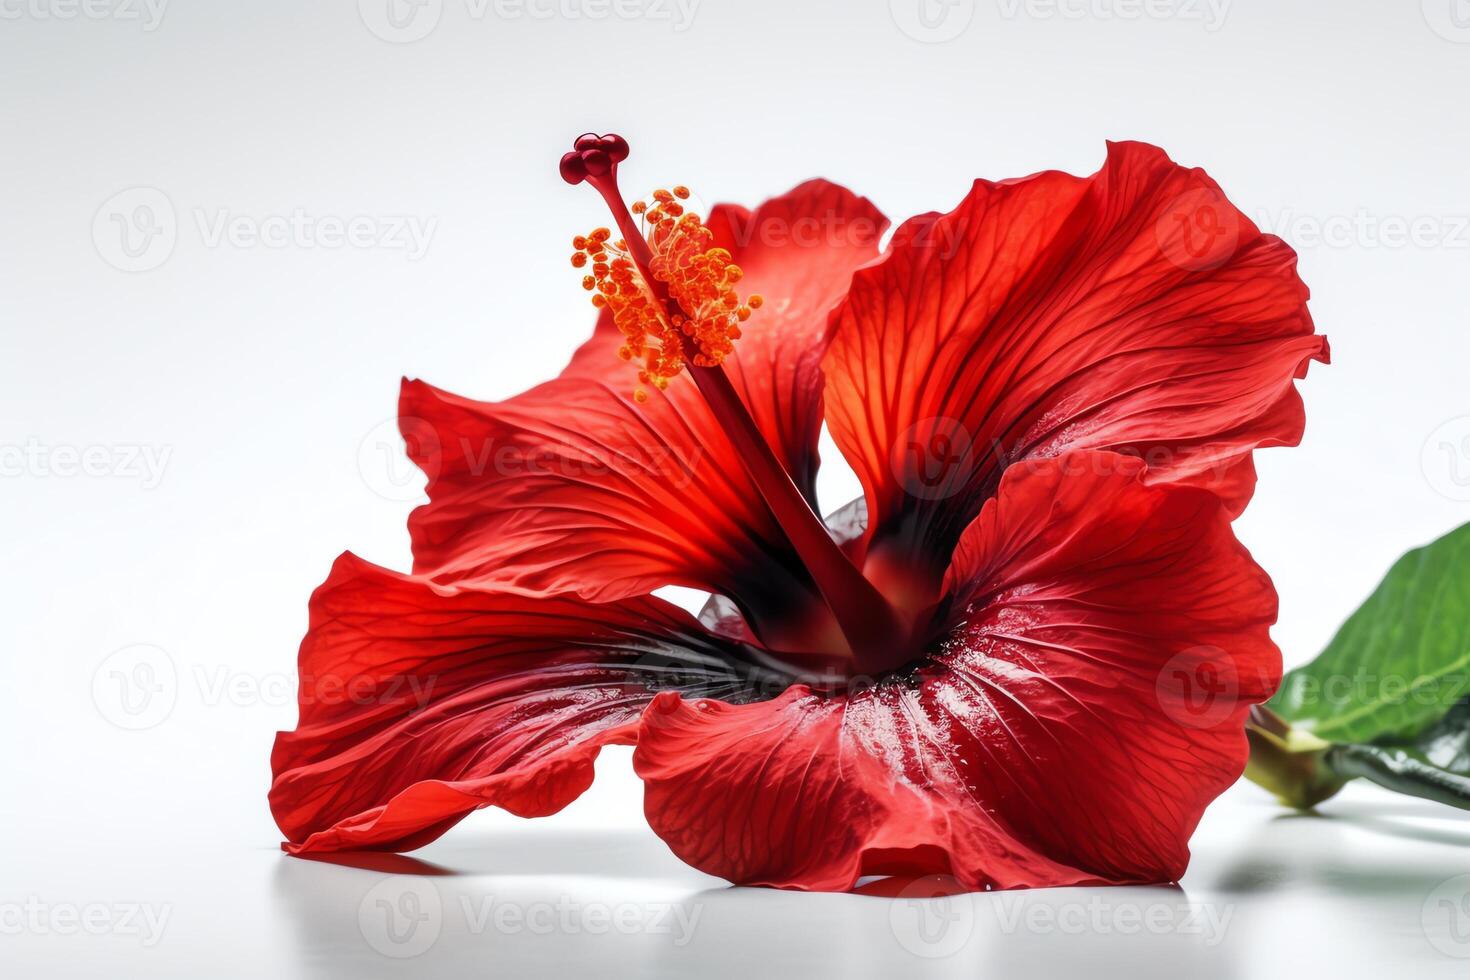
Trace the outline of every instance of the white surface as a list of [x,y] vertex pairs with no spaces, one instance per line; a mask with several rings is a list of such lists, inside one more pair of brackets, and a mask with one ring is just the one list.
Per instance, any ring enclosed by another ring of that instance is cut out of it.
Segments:
[[[679,866],[639,825],[636,784],[608,780],[559,821],[530,825],[483,813],[419,856],[465,874],[433,878],[449,914],[433,947],[405,964],[376,954],[357,927],[359,905],[378,873],[284,860],[264,801],[272,732],[293,725],[293,665],[308,596],[340,549],[406,568],[405,516],[417,492],[390,440],[398,377],[406,373],[473,396],[502,397],[555,373],[592,321],[566,257],[568,237],[603,220],[591,194],[562,186],[553,165],[568,138],[587,129],[621,131],[634,142],[629,187],[684,181],[707,199],[755,202],[814,174],[845,181],[896,217],[954,203],[974,177],[1097,168],[1104,138],[1146,138],[1211,171],[1246,211],[1295,242],[1336,360],[1304,383],[1310,421],[1304,447],[1260,455],[1261,488],[1239,531],[1283,593],[1278,640],[1291,664],[1310,658],[1399,553],[1470,518],[1467,292],[1470,36],[1449,17],[1464,0],[1204,3],[1066,4],[1066,17],[1044,4],[997,0],[931,5],[928,29],[904,0],[702,0],[687,23],[634,4],[638,17],[514,16],[470,0],[429,0],[433,29],[411,44],[382,40],[377,1],[219,3],[112,4],[0,0],[0,417],[4,683],[0,683],[0,909],[102,907],[101,935],[0,931],[0,965],[79,974],[422,974],[427,965],[519,976],[543,966],[620,973],[886,974],[926,965],[898,942],[881,899],[730,891]],[[1463,976],[1467,964],[1431,944],[1420,918],[1438,883],[1470,870],[1465,820],[1366,791],[1322,820],[1284,817],[1245,786],[1209,814],[1183,894],[1234,909],[1224,941],[998,928],[983,896],[971,941],[936,969],[989,974]],[[553,901],[563,893],[581,903],[701,901],[696,938],[474,932],[458,912],[460,898]],[[166,233],[130,257],[112,219],[146,203]],[[115,677],[144,665],[161,688],[137,715],[121,714]],[[131,903],[171,910],[160,941],[147,949],[119,921]],[[331,246],[331,224],[367,217],[368,246]],[[832,504],[853,496],[851,477],[834,466],[821,487]],[[283,227],[280,246],[253,244],[241,234]]]
[[[592,792],[555,817],[529,823],[485,810],[412,858],[377,855],[351,859],[353,867],[292,859],[226,824],[183,834],[111,824],[107,805],[62,820],[42,843],[6,856],[5,894],[37,899],[40,926],[0,938],[9,975],[375,977],[489,976],[724,977],[1041,977],[1216,978],[1398,976],[1463,979],[1470,964],[1470,918],[1439,903],[1470,901],[1465,857],[1470,829],[1458,814],[1366,789],[1332,802],[1323,817],[1285,815],[1255,787],[1243,783],[1220,800],[1195,838],[1193,865],[1179,888],[1078,888],[980,894],[928,900],[735,889],[680,864],[641,822],[626,750],[609,751]],[[105,932],[61,935],[49,916],[105,902]]]

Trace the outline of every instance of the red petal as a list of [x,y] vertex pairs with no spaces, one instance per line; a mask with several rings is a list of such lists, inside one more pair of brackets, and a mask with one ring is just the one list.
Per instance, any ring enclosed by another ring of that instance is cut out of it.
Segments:
[[788,472],[811,501],[815,501],[818,439],[822,420],[822,359],[829,337],[828,314],[847,292],[854,270],[878,256],[878,243],[889,221],[870,201],[826,180],[811,180],[751,211],[731,204],[713,207],[708,223],[719,245],[729,250],[744,274],[740,287],[741,296],[761,295],[766,301],[745,325],[733,357],[726,360],[725,370],[768,441],[786,463]]
[[1181,168],[1151,145],[1110,144],[1106,165],[1090,179],[1049,172],[1013,182],[979,182],[953,213],[916,217],[898,230],[888,257],[856,274],[850,295],[834,315],[834,337],[826,359],[828,421],[834,437],[861,477],[869,503],[871,545],[889,542],[936,570],[995,487],[1007,463],[1082,448],[1110,448],[1142,456],[1151,464],[1150,480],[1187,482],[1211,488],[1238,514],[1253,491],[1252,449],[1299,442],[1304,414],[1292,382],[1313,358],[1326,360],[1326,341],[1314,334],[1293,252],[1282,241],[1260,233],[1203,171]]
[[400,403],[401,424],[416,462],[429,474],[429,501],[409,518],[417,572],[442,583],[470,584],[537,595],[573,593],[594,601],[612,601],[672,584],[728,594],[758,581],[794,591],[784,537],[737,457],[707,411],[695,411],[656,394],[640,406],[630,394],[589,379],[566,375],[501,403],[481,403],[443,392],[420,382],[405,382]]
[[688,615],[654,598],[593,606],[570,598],[544,599],[473,591],[449,592],[344,555],[311,600],[310,628],[300,652],[300,720],[296,731],[279,734],[272,758],[271,807],[293,853],[347,849],[407,850],[429,843],[472,810],[493,804],[525,817],[552,814],[580,795],[593,781],[593,761],[604,743],[630,744],[638,717],[660,686],[723,688],[731,679],[714,642]]
[[[631,399],[637,373],[616,356],[622,337],[605,314],[591,340],[580,349],[560,378],[499,404],[473,402],[412,381],[405,384],[400,409],[411,452],[430,477],[429,502],[410,521],[417,570],[442,582],[473,582],[538,594],[572,591],[598,601],[645,593],[665,584],[678,584],[741,597],[748,605],[774,605],[801,588],[785,540],[692,382],[683,375],[639,405]],[[762,293],[766,302],[750,321],[726,369],[757,422],[809,499],[813,500],[822,389],[820,366],[829,310],[844,293],[854,268],[873,257],[886,220],[865,200],[834,184],[813,180],[751,212],[725,205],[714,208],[710,225],[744,270],[742,294]]]
[[[1206,805],[1240,775],[1247,755],[1242,722],[1249,703],[1266,699],[1280,679],[1280,657],[1267,635],[1277,607],[1270,583],[1232,536],[1226,513],[1215,496],[1192,487],[1144,484],[1141,462],[1112,454],[1082,453],[1014,466],[965,536],[949,578],[962,624],[916,674],[841,697],[824,697],[798,686],[773,702],[737,706],[662,694],[644,716],[635,753],[650,822],[681,859],[735,882],[812,889],[846,889],[863,874],[952,874],[970,888],[1175,881],[1188,863],[1187,841]],[[1204,696],[1182,682],[1210,681]]]

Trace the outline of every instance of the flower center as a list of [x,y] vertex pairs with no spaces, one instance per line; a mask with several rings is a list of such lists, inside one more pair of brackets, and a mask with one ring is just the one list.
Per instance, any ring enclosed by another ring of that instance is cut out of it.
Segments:
[[[620,136],[584,134],[560,161],[560,173],[569,184],[589,183],[600,193],[612,214],[620,239],[605,227],[574,240],[573,266],[593,269],[582,284],[595,292],[593,304],[608,307],[625,340],[619,356],[640,362],[639,382],[661,390],[681,372],[687,370],[815,585],[835,628],[827,637],[820,628],[798,638],[761,636],[767,643],[791,639],[848,657],[851,672],[874,676],[910,660],[914,646],[914,628],[845,555],[786,472],[721,367],[751,312],[762,304],[756,295],[742,304],[734,288],[742,274],[728,252],[713,245],[713,235],[681,202],[687,199],[685,188],[655,192],[652,205],[640,201],[628,209],[617,186],[617,167],[629,154],[628,144]],[[649,397],[642,386],[634,392],[639,402]]]

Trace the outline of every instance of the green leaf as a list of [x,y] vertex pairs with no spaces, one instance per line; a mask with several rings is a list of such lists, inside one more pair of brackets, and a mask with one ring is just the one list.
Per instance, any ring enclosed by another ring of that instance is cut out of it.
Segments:
[[[1439,722],[1470,690],[1470,527],[1469,523],[1425,547],[1410,552],[1397,561],[1374,593],[1346,622],[1325,650],[1310,665],[1289,672],[1269,707],[1296,726],[1334,743],[1391,742],[1406,746]],[[1469,711],[1465,721],[1457,722],[1457,731],[1470,725]]]

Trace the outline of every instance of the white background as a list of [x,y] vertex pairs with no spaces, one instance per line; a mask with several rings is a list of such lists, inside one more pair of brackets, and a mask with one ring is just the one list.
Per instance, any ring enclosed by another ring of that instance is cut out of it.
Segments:
[[[1310,418],[1303,447],[1260,454],[1260,491],[1238,529],[1283,595],[1277,638],[1290,665],[1312,657],[1398,554],[1470,518],[1469,319],[1470,5],[1463,0],[1059,0],[743,0],[495,3],[397,0],[400,28],[390,26],[387,1],[0,0],[0,531],[5,674],[0,692],[0,964],[27,973],[290,976],[569,973],[885,975],[906,971],[995,976],[1088,973],[1140,976],[1465,975],[1470,938],[1440,913],[1469,892],[1470,850],[1464,818],[1362,789],[1325,806],[1322,817],[1285,816],[1254,786],[1238,786],[1207,816],[1183,890],[1081,890],[961,899],[941,908],[873,898],[734,890],[681,866],[644,827],[625,752],[605,755],[597,788],[559,817],[530,823],[483,811],[416,856],[453,875],[383,879],[386,872],[429,870],[408,860],[350,868],[283,858],[265,802],[273,731],[294,725],[294,659],[308,595],[343,548],[406,569],[405,519],[420,487],[397,453],[391,423],[401,374],[484,399],[504,397],[556,373],[592,322],[567,256],[568,237],[603,221],[593,194],[561,184],[554,163],[571,137],[590,128],[631,138],[630,189],[684,181],[706,199],[754,203],[816,174],[847,183],[896,218],[957,202],[973,178],[1098,168],[1105,138],[1143,138],[1212,173],[1244,211],[1298,245],[1315,315],[1335,354],[1302,385]],[[370,244],[332,247],[307,233],[272,247],[212,235],[220,220],[262,229],[299,213],[312,230],[363,217]],[[374,931],[375,888],[402,909],[404,888],[437,913],[406,947]],[[562,911],[550,932],[479,917],[487,902]],[[161,688],[138,716],[123,711],[115,681],[143,667]],[[163,231],[130,257],[116,221],[149,218]],[[428,233],[423,255],[381,239],[404,217]],[[658,928],[667,902],[700,912],[690,937]],[[852,478],[834,466],[821,485],[829,505],[855,495]],[[1218,935],[1170,910],[1184,903],[1213,913]],[[1163,907],[1159,929],[1129,930],[1130,912]],[[936,915],[936,944],[913,937],[923,915]],[[633,927],[597,935],[600,908]],[[1028,901],[1064,919],[1025,918]]]

